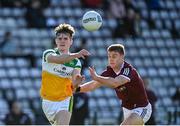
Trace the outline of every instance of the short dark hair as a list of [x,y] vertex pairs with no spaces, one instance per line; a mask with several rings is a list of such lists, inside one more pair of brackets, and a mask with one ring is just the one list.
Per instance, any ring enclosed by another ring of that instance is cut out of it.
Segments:
[[110,52],[113,51],[117,52],[124,55],[125,54],[125,50],[123,45],[121,44],[113,44],[109,46],[107,50],[108,51]]
[[71,37],[75,34],[75,32],[74,27],[73,27],[69,24],[64,23],[59,25],[58,25],[54,30],[57,37],[59,33],[69,33]]

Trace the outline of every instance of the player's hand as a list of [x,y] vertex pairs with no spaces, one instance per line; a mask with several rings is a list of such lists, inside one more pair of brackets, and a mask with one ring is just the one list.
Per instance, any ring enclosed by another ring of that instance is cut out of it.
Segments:
[[85,76],[83,75],[78,75],[74,78],[76,79],[73,81],[74,88],[76,88],[81,84],[83,84],[81,83],[85,80]]
[[83,49],[82,50],[78,52],[78,57],[76,58],[81,58],[81,56],[84,60],[85,58],[85,57],[90,55],[90,52],[86,51],[88,50]]
[[98,75],[97,74],[94,67],[89,67],[90,74],[92,79],[95,80],[97,80]]

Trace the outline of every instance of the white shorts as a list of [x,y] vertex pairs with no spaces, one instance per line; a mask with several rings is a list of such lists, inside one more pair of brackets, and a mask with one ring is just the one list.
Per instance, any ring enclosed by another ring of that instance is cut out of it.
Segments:
[[124,119],[128,118],[128,117],[131,113],[135,113],[138,114],[143,120],[145,124],[149,119],[151,117],[152,109],[150,102],[146,107],[140,107],[130,110],[123,107],[123,111]]
[[65,100],[56,102],[43,99],[42,102],[42,107],[43,111],[45,114],[50,123],[53,124],[55,120],[55,117],[58,112],[62,110],[66,110],[67,111],[72,112],[73,101],[73,97],[70,97],[66,99]]

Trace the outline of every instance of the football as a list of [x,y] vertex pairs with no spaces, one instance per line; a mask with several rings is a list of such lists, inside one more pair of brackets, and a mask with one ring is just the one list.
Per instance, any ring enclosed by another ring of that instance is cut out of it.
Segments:
[[95,31],[99,29],[102,25],[102,18],[100,14],[98,12],[94,11],[90,11],[86,12],[83,16],[82,21],[82,26],[88,31]]

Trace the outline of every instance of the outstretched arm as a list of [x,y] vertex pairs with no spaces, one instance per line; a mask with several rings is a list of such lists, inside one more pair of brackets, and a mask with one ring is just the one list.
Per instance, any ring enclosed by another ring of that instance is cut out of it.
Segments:
[[106,86],[111,88],[115,88],[126,83],[130,81],[129,79],[121,75],[120,75],[115,78],[109,77],[105,77],[98,75],[93,67],[89,67],[89,69],[92,79]]
[[98,82],[93,80],[88,82],[87,82],[79,86],[79,92],[86,92],[94,90],[97,88],[98,88],[103,85]]
[[56,63],[61,64],[68,62],[76,58],[82,58],[80,57],[85,58],[85,56],[89,56],[90,54],[87,50],[83,49],[79,52],[77,53],[66,54],[58,55],[54,55],[52,54],[47,57],[48,62],[52,63]]

